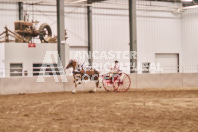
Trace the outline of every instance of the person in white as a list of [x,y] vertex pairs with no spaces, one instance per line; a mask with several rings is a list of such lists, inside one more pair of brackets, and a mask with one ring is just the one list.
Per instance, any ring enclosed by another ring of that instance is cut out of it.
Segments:
[[119,62],[117,60],[113,62],[115,62],[115,63],[114,67],[110,69],[112,70],[109,72],[110,76],[110,80],[111,78],[113,82],[114,81],[114,77],[117,76],[118,72],[119,74],[120,69]]
[[110,69],[112,70],[109,72],[115,74],[119,72],[120,70],[120,69],[119,63],[116,59],[114,67]]

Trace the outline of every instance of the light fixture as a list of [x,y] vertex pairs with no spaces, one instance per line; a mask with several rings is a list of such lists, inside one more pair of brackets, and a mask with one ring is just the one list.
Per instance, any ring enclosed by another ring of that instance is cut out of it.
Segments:
[[194,0],[181,0],[181,2],[192,2]]

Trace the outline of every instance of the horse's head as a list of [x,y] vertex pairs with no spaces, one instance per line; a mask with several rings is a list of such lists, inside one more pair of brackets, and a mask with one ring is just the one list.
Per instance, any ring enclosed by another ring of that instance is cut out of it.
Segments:
[[71,67],[74,68],[76,67],[77,63],[76,61],[72,60],[71,59],[66,67],[66,69],[71,68]]

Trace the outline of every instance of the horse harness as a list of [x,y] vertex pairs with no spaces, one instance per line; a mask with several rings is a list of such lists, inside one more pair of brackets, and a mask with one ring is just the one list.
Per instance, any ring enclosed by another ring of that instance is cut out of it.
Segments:
[[[78,74],[76,73],[81,74],[86,74],[86,70],[83,68],[84,62],[82,65],[78,64],[77,63],[78,67],[74,70],[73,69],[73,74]],[[83,71],[83,72],[82,73],[82,71]]]

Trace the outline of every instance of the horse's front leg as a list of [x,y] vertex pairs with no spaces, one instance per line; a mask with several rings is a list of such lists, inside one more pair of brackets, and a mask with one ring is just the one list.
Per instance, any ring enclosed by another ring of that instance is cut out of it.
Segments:
[[76,92],[77,85],[76,80],[75,78],[74,81],[73,81],[75,85],[75,86],[72,91],[73,94],[77,93]]
[[74,82],[75,86],[73,90],[72,91],[73,94],[77,93],[76,92],[77,85],[81,80],[81,76],[79,74],[75,74],[74,77]]
[[[97,88],[98,88],[99,82],[94,83],[96,84],[96,86],[93,91],[96,92]],[[97,79],[97,81],[98,81],[98,80]]]
[[96,75],[94,78],[94,79],[96,86],[93,91],[94,92],[96,92],[97,88],[99,88],[99,75]]

